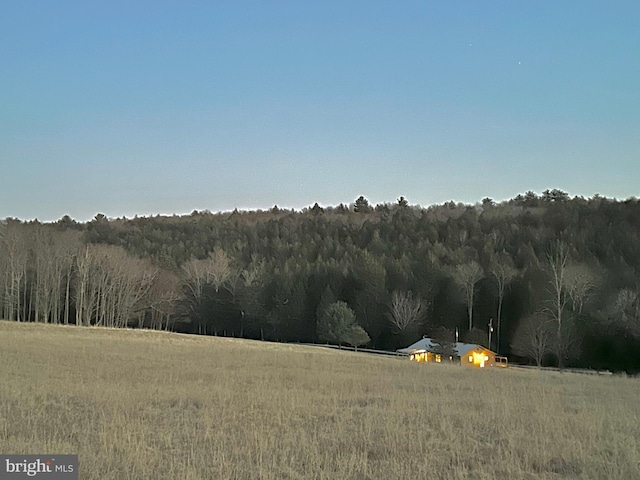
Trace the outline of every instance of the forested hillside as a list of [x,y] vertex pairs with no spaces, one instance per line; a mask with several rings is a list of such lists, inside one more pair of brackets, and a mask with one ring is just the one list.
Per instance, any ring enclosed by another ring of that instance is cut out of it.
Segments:
[[513,358],[546,364],[564,364],[632,371],[640,371],[640,205],[637,199],[618,201],[601,197],[571,198],[561,190],[548,190],[539,195],[531,192],[498,204],[487,198],[475,205],[449,203],[425,208],[412,206],[402,197],[397,203],[373,206],[362,196],[352,204],[324,209],[317,205],[299,212],[274,208],[268,211],[194,212],[190,215],[111,219],[100,214],[84,225],[66,217],[49,224],[8,219],[0,223],[0,314],[7,320],[168,329],[184,332],[286,341],[346,343],[384,349],[400,348],[427,334],[452,342],[457,328],[461,339],[482,343],[500,352]]

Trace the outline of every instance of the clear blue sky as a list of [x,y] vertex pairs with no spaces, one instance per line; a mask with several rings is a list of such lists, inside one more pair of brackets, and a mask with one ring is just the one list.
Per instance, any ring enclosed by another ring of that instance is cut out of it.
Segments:
[[626,198],[640,194],[640,3],[636,1],[329,1],[38,1],[23,0],[0,2],[0,218],[55,220],[66,214],[84,222],[100,212],[110,217],[254,208],[349,204],[362,193],[373,203],[393,202],[402,194],[413,204],[427,205],[452,200],[474,203],[486,196],[501,200],[529,190],[560,188],[574,195]]

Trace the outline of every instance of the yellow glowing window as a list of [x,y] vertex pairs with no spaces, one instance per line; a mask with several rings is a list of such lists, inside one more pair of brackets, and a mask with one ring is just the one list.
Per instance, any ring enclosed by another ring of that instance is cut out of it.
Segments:
[[436,362],[439,363],[441,362],[441,356],[440,354],[436,354],[435,359]]
[[473,361],[473,357],[471,354],[468,358],[469,362],[472,363]]

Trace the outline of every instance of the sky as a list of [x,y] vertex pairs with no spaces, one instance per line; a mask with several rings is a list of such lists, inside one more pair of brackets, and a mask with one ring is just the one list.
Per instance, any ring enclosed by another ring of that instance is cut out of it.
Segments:
[[346,1],[161,1],[23,0],[0,2],[0,217],[54,221],[66,215],[83,222],[100,213],[112,217],[242,209],[295,208],[349,204],[362,194],[372,203],[395,202],[399,195],[422,207],[447,201],[475,203],[487,196],[500,201],[525,192],[559,188],[573,195],[626,199],[640,194],[640,1],[513,1]]

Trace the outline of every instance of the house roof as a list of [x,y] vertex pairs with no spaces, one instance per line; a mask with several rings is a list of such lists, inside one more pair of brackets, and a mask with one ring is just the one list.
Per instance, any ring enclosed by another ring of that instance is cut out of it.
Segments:
[[409,354],[417,350],[422,350],[431,351],[435,346],[431,339],[426,337],[421,339],[413,344],[407,347],[402,349],[398,349],[397,352],[402,353]]
[[[410,354],[416,351],[434,351],[440,343],[426,337],[405,348],[396,350],[400,353]],[[456,342],[452,344],[458,356],[462,357],[471,351],[477,349],[486,349],[482,346],[477,344],[472,344],[460,342]]]

